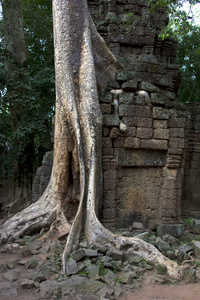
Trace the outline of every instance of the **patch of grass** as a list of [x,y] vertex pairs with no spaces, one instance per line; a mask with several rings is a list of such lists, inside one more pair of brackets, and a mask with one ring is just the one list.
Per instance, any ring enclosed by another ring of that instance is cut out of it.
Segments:
[[120,278],[116,278],[115,280],[116,282],[121,284],[122,282]]
[[159,264],[156,266],[156,271],[161,274],[166,275],[167,273],[167,268],[162,266]]
[[100,262],[99,265],[99,276],[103,276],[107,274],[108,272],[108,270],[104,267],[102,262]]

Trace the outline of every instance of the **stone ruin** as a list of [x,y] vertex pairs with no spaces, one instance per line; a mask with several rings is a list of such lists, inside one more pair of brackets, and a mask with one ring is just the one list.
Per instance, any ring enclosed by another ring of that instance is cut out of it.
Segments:
[[[200,176],[200,104],[183,104],[178,100],[177,95],[180,80],[179,73],[179,67],[176,62],[176,44],[172,39],[160,40],[159,35],[162,29],[167,25],[168,19],[163,9],[158,11],[150,12],[147,0],[88,0],[90,11],[99,32],[124,68],[117,72],[115,80],[108,83],[107,90],[99,95],[100,103],[103,116],[102,160],[103,168],[103,198],[100,217],[103,224],[107,227],[129,227],[135,221],[143,223],[145,228],[154,229],[160,224],[177,224],[182,223],[182,217],[200,217],[200,187],[198,183]],[[38,169],[33,186],[33,201],[37,200],[44,190],[50,177],[52,163],[53,159],[52,152],[48,152],[44,158],[42,166]]]

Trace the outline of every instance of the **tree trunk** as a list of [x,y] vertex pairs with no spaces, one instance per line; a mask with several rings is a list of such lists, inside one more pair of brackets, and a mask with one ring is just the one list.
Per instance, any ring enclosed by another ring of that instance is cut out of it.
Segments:
[[177,279],[181,278],[182,272],[176,263],[166,258],[153,246],[137,238],[129,238],[117,236],[105,229],[98,219],[96,215],[101,187],[101,142],[102,118],[99,105],[97,87],[104,88],[108,80],[112,79],[119,65],[114,57],[108,49],[103,39],[99,36],[93,23],[89,16],[86,0],[53,0],[54,34],[56,85],[56,116],[55,127],[54,160],[52,174],[48,187],[40,199],[29,207],[6,222],[3,226],[0,233],[1,241],[5,242],[37,228],[50,225],[50,230],[56,229],[59,237],[69,233],[62,258],[63,272],[65,272],[65,265],[66,257],[78,244],[80,232],[83,225],[87,237],[90,244],[99,245],[103,244],[126,252],[138,254],[153,263],[158,263],[166,267],[170,276]]

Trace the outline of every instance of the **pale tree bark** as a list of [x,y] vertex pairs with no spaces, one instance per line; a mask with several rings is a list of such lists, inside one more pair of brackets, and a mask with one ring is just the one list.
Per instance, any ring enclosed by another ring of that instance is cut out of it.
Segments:
[[35,203],[6,222],[1,229],[0,236],[3,243],[34,229],[49,225],[51,230],[57,230],[59,236],[69,233],[62,258],[62,271],[65,272],[65,264],[66,258],[71,251],[77,247],[80,233],[83,228],[90,244],[99,245],[104,245],[130,253],[138,254],[154,264],[158,263],[166,267],[170,276],[177,279],[181,279],[182,271],[177,264],[164,257],[155,247],[137,238],[128,238],[115,235],[104,228],[96,216],[101,186],[100,176],[101,170],[101,143],[102,117],[99,105],[97,87],[105,88],[107,81],[113,77],[119,65],[114,57],[108,49],[103,39],[99,36],[93,23],[89,16],[86,0],[53,0],[54,33],[55,49],[56,95],[56,109],[54,159],[52,174],[48,187],[40,199]]

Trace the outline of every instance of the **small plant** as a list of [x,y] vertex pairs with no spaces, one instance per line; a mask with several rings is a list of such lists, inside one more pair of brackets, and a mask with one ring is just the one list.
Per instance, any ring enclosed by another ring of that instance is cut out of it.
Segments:
[[159,273],[164,275],[167,274],[167,268],[162,266],[158,264],[156,267],[156,271]]
[[188,219],[183,219],[183,222],[186,224],[193,224],[194,222],[195,221],[190,218],[186,218]]
[[125,15],[125,21],[122,23],[125,25],[129,25],[133,24],[134,20],[134,13],[131,13],[131,12]]
[[121,279],[120,278],[116,278],[115,281],[120,284],[122,283]]
[[107,268],[106,270],[105,268],[106,267],[104,267],[102,262],[100,262],[99,265],[99,276],[103,276],[107,274],[108,272]]

